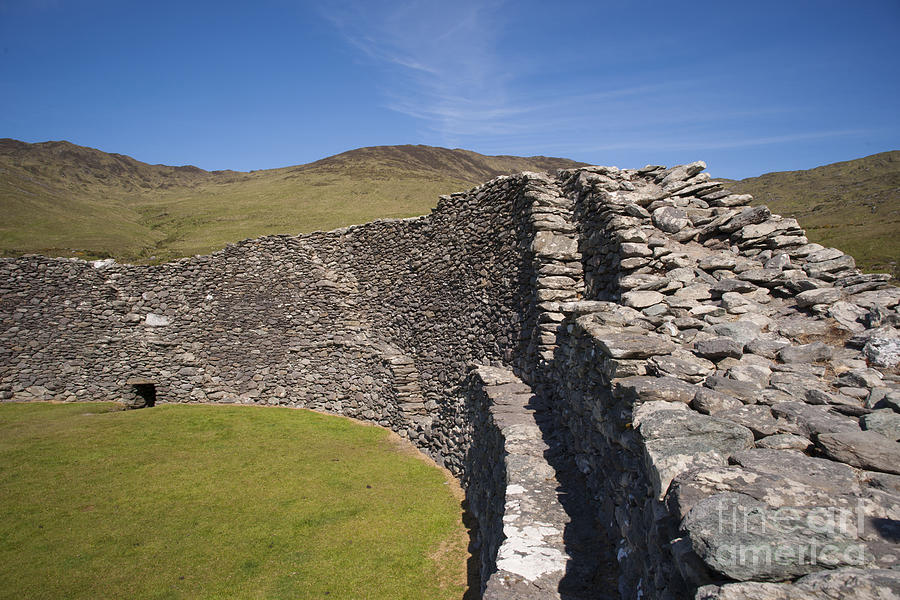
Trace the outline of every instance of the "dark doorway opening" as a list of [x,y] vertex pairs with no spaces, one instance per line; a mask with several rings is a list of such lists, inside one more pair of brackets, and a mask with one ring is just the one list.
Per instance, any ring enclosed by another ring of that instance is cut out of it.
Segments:
[[131,393],[126,395],[124,401],[126,409],[136,409],[155,406],[156,400],[156,386],[155,382],[144,378],[131,378],[126,383],[131,386]]
[[151,407],[155,406],[156,398],[156,391],[155,384],[150,383],[148,384],[138,384],[134,385],[136,394],[143,400],[143,407]]

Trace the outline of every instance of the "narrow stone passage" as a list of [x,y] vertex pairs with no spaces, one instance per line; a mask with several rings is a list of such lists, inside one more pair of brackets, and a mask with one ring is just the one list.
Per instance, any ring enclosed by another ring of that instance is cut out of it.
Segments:
[[[481,525],[484,598],[558,598],[562,600],[605,600],[617,597],[614,546],[599,527],[583,482],[570,456],[554,433],[553,416],[547,404],[511,372],[500,368],[476,367],[469,377],[477,391],[473,395],[476,426],[480,433],[475,451],[470,454],[470,473],[483,473],[466,492]],[[490,480],[498,488],[493,494],[482,484]]]
[[547,403],[539,402],[540,409],[534,415],[548,448],[543,455],[555,471],[557,498],[568,518],[564,531],[564,543],[567,560],[564,577],[559,582],[559,592],[562,600],[607,600],[618,599],[617,580],[618,574],[615,556],[616,540],[611,537],[603,521],[603,516],[597,514],[596,507],[603,504],[593,500],[572,456],[566,449],[564,438],[557,434],[554,418]]

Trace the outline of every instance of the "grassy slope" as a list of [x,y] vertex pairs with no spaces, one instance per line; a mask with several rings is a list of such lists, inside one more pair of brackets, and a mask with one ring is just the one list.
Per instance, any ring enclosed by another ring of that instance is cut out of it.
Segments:
[[[66,256],[101,257],[109,255],[128,262],[156,262],[219,249],[229,242],[265,234],[294,233],[326,229],[383,218],[422,215],[433,207],[439,194],[463,190],[502,173],[570,167],[580,163],[545,157],[484,156],[473,152],[423,146],[387,146],[358,149],[305,165],[246,173],[230,171],[208,172],[192,167],[151,166],[128,157],[61,142],[34,144],[0,139],[0,254],[9,255],[31,252]],[[894,151],[805,171],[772,173],[732,183],[738,191],[749,193],[777,213],[798,218],[811,240],[850,252],[864,269],[898,273],[897,261],[900,248],[900,152]]]
[[413,216],[429,212],[441,194],[467,189],[499,174],[570,167],[580,163],[544,157],[488,157],[473,152],[423,146],[390,146],[358,149],[305,165],[252,172],[208,172],[192,167],[149,165],[125,156],[59,142],[29,144],[8,139],[0,141],[0,253],[11,255],[30,252],[67,256],[102,257],[110,254],[124,261],[153,262],[217,250],[229,242],[267,234],[304,232],[366,222],[379,218]]
[[31,404],[0,404],[0,594],[0,598],[373,598],[460,598],[465,586],[466,536],[460,520],[460,506],[443,473],[412,456],[399,454],[384,430],[325,415],[291,409],[170,405],[138,411],[116,411],[113,404]]
[[900,278],[900,269],[897,264],[900,259],[900,150],[878,154],[851,161],[836,163],[805,171],[777,172],[735,182],[731,186],[741,192],[753,194],[756,204],[767,204],[775,213],[797,218],[808,234],[809,240],[828,246],[834,246],[851,254],[863,269],[884,272],[892,272],[895,278]]

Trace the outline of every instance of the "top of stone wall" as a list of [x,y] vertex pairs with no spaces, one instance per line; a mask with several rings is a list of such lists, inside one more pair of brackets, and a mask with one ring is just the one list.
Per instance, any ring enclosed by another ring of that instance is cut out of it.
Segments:
[[[859,273],[850,255],[809,242],[796,220],[771,214],[765,206],[749,206],[751,196],[730,194],[723,183],[710,180],[700,162],[670,168],[650,166],[635,171],[596,166],[559,172],[560,186],[576,199],[586,283],[585,302],[546,304],[546,310],[568,315],[573,334],[590,339],[598,357],[597,367],[616,400],[629,408],[655,496],[673,510],[693,564],[679,563],[684,578],[696,584],[727,581],[792,581],[823,569],[845,569],[845,575],[788,585],[734,584],[705,589],[698,598],[819,597],[828,586],[848,590],[852,579],[862,589],[899,590],[900,580],[893,569],[900,564],[900,329],[900,289],[889,285],[889,275]],[[780,526],[745,530],[723,527],[723,514],[784,516]],[[826,532],[817,531],[811,520],[817,512],[858,516],[858,523]],[[810,543],[836,550],[828,555],[771,557],[771,551],[806,549]],[[736,548],[771,560],[735,561]]]

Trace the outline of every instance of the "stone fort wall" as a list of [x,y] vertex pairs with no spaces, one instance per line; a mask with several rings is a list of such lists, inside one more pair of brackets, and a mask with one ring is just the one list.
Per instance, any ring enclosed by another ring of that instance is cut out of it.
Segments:
[[207,402],[301,406],[351,416],[399,431],[462,478],[478,528],[485,598],[760,598],[889,597],[900,592],[900,390],[899,293],[884,276],[860,274],[849,255],[809,243],[797,222],[748,205],[751,197],[732,195],[695,164],[634,170],[597,167],[498,178],[466,193],[443,197],[431,215],[297,236],[274,236],[240,242],[214,254],[151,267],[30,256],[0,261],[0,397],[5,400],[120,401],[139,407],[151,389],[157,402]]

